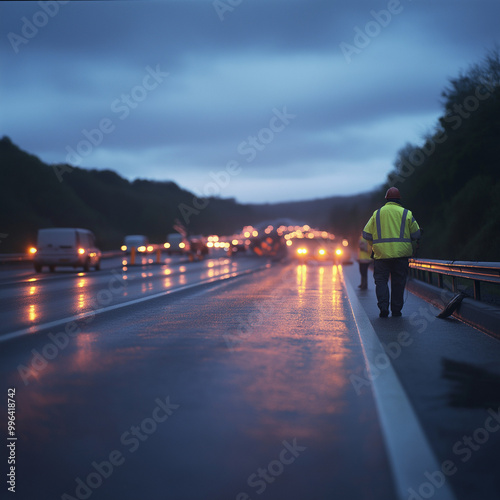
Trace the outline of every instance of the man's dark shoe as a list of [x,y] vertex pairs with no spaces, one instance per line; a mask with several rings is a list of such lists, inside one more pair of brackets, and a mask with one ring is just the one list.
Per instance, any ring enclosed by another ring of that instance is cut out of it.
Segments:
[[389,313],[390,312],[386,310],[382,310],[381,312],[380,310],[379,317],[384,318],[388,317]]
[[392,316],[395,317],[401,317],[402,315],[401,311],[395,311],[397,312],[392,312]]

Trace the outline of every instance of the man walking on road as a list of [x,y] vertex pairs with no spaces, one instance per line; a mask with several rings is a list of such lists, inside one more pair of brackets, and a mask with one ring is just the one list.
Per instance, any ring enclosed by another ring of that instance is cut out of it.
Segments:
[[[378,307],[380,311],[379,316],[384,318],[389,315],[389,304],[393,316],[402,316],[401,312],[404,302],[404,293],[408,269],[408,259],[413,253],[412,241],[420,239],[421,235],[420,229],[410,210],[403,208],[400,203],[400,193],[397,188],[392,187],[387,190],[385,197],[387,201],[383,207],[375,211],[363,230],[363,237],[372,244],[374,260],[374,277]],[[391,292],[390,297],[388,285],[389,275],[391,279]]]

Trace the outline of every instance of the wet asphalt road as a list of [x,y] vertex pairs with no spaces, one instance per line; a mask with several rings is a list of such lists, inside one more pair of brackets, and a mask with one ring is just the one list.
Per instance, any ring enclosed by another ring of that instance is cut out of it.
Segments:
[[[1,343],[3,386],[16,389],[16,495],[22,499],[239,499],[359,499],[390,500],[395,498],[392,478],[371,391],[357,393],[348,377],[362,374],[365,365],[357,331],[338,267],[302,265],[282,263],[244,276],[200,286],[59,325]],[[4,286],[17,292],[1,313],[13,326],[14,309],[20,310],[24,328],[29,314],[29,286],[39,287],[32,323],[51,321],[80,311],[78,300],[87,301],[112,275],[109,269],[94,283],[91,276],[57,274],[32,286],[30,282]],[[146,293],[162,289],[166,279],[161,266],[146,266],[137,277],[137,290]],[[241,258],[233,265],[241,269],[262,266],[262,261]],[[82,278],[90,281],[81,288],[78,283]],[[190,263],[206,270],[205,264]]]
[[266,265],[253,259],[228,259],[222,252],[213,257],[202,261],[189,262],[187,258],[180,256],[162,257],[161,263],[157,264],[154,257],[138,257],[134,266],[128,265],[130,257],[103,259],[101,271],[79,272],[69,268],[57,268],[55,273],[35,273],[31,268],[25,267],[18,269],[14,266],[0,272],[0,339],[4,333],[23,332],[33,333],[45,325],[78,315],[88,315],[106,307],[112,307],[148,296],[159,294],[213,280]]
[[[242,257],[229,260],[223,256],[190,264],[176,257],[162,265],[122,266],[121,260],[107,260],[101,272],[80,273],[68,271],[37,275],[28,270],[0,270],[0,338],[2,386],[1,423],[6,430],[7,390],[15,389],[15,445],[16,497],[22,499],[267,499],[418,500],[422,499],[493,500],[500,498],[497,459],[500,448],[500,342],[452,318],[441,321],[435,318],[443,304],[430,304],[408,292],[402,318],[378,318],[372,280],[367,291],[357,290],[358,266],[337,267],[327,264],[270,263],[264,260]],[[375,337],[385,346],[385,359],[379,358],[380,383],[389,360],[420,424],[441,472],[413,459],[415,444],[405,422],[397,422],[407,444],[399,451],[414,464],[411,480],[402,483],[404,493],[396,496],[394,457],[387,449],[387,427],[382,425],[371,382],[365,371],[366,362],[357,329],[352,294],[356,297]],[[4,473],[12,450],[5,447]],[[443,483],[451,487],[453,497],[445,496]]]
[[[429,303],[406,290],[402,318],[379,318],[374,289],[373,276],[369,275],[369,290],[355,292],[379,340],[386,348],[386,352],[419,421],[435,456],[437,467],[430,469],[416,463],[413,480],[406,485],[405,500],[438,499],[444,484],[451,485],[455,500],[500,500],[500,477],[498,473],[498,459],[500,448],[500,344],[498,340],[454,318],[438,319],[437,314],[447,305],[438,298]],[[354,285],[360,281],[357,266],[344,268],[346,280]],[[405,339],[404,344],[396,345],[403,334]],[[412,453],[411,445],[406,453]],[[384,363],[379,365],[384,372]]]

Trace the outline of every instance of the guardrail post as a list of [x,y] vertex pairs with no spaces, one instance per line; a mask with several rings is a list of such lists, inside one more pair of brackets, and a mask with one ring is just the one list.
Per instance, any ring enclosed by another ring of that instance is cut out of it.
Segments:
[[455,293],[456,293],[457,289],[456,280],[455,276],[452,276],[452,292]]
[[443,288],[443,275],[441,274],[439,274],[437,275],[438,279],[438,286],[439,288]]
[[474,280],[474,299],[477,300],[481,300],[480,285],[480,281],[476,280]]

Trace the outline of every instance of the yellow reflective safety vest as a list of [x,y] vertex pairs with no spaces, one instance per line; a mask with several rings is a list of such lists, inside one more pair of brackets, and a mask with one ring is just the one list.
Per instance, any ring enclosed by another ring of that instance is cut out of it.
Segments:
[[372,243],[374,255],[374,259],[381,259],[405,257],[411,257],[413,252],[412,241],[420,239],[421,234],[420,229],[410,210],[403,208],[400,204],[393,202],[387,202],[384,206],[375,211],[363,230],[363,237]]
[[362,263],[369,263],[372,261],[371,256],[371,248],[368,242],[365,238],[361,237],[359,241],[358,261]]

